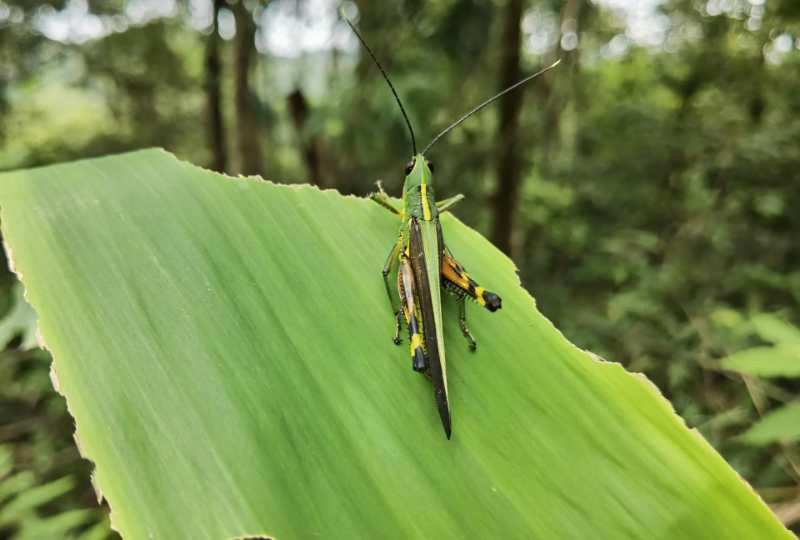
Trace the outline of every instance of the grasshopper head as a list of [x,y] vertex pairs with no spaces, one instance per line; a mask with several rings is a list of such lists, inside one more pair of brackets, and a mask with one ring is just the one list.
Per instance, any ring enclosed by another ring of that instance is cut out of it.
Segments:
[[423,154],[417,154],[410,162],[406,164],[405,171],[404,193],[414,188],[425,184],[430,187],[432,186],[432,174],[434,169],[432,161],[427,160]]

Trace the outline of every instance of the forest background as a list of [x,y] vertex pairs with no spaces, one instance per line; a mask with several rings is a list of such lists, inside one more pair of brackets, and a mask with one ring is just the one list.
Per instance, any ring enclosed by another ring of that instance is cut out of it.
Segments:
[[[796,533],[800,528],[800,351],[800,90],[800,3],[794,0],[406,0],[376,4],[361,0],[342,4],[392,76],[422,144],[480,100],[560,57],[562,66],[467,121],[432,150],[438,195],[466,194],[455,213],[511,256],[540,310],[574,343],[649,377],[691,427],[696,427]],[[35,166],[153,146],[165,147],[182,159],[231,174],[256,174],[278,182],[307,182],[362,196],[381,178],[389,193],[398,194],[411,148],[400,113],[379,74],[329,0],[75,0],[53,1],[0,0],[0,171]],[[72,439],[73,423],[48,378],[50,357],[31,338],[35,323],[5,262],[0,281],[0,411],[0,537],[33,538],[42,531],[83,539],[113,537],[89,482],[90,464],[80,459]],[[763,365],[787,368],[726,370],[726,357]]]

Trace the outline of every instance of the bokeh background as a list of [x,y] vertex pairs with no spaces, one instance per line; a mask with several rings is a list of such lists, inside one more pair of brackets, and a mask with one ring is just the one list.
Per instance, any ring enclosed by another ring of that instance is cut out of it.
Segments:
[[[422,145],[475,103],[560,57],[563,65],[467,121],[432,150],[439,195],[467,194],[455,214],[488,236],[517,262],[523,284],[536,298],[539,307],[574,343],[649,376],[691,427],[696,427],[765,499],[788,526],[800,531],[800,434],[790,419],[782,436],[748,436],[761,417],[797,402],[800,380],[789,371],[764,378],[724,370],[720,360],[740,351],[800,363],[796,340],[800,316],[800,3],[796,0],[446,0],[359,1],[342,4],[393,77]],[[0,0],[0,170],[34,166],[152,146],[164,147],[186,160],[232,174],[257,174],[279,182],[310,182],[345,193],[366,194],[380,178],[389,192],[398,193],[411,148],[401,116],[383,80],[329,0],[70,0],[56,1]],[[72,439],[72,421],[48,378],[50,357],[35,346],[35,320],[9,270],[0,277],[0,445],[0,538],[114,538],[89,481],[90,464],[81,460]],[[492,279],[471,269],[487,285]]]

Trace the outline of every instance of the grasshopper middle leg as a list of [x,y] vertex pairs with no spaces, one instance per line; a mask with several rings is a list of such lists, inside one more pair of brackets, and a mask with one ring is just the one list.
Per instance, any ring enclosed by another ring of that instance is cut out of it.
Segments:
[[390,277],[393,272],[397,270],[399,261],[399,255],[402,249],[402,244],[399,239],[390,252],[382,271],[383,278],[386,290],[391,306],[395,320],[395,329],[393,341],[398,346],[401,342],[400,334],[401,328],[401,322],[402,312],[401,307],[396,296],[392,294],[390,282]]
[[458,296],[459,326],[464,336],[468,342],[471,351],[475,351],[478,346],[467,325],[466,317],[465,296],[464,294]]

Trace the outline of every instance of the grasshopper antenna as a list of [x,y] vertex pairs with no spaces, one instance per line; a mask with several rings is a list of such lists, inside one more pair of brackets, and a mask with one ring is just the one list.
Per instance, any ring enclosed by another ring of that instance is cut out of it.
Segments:
[[388,84],[398,104],[409,131],[411,138],[412,148],[413,152],[412,156],[416,156],[417,152],[415,137],[411,124],[399,96],[387,74],[377,59],[375,55],[357,29],[340,8],[340,15],[353,31],[362,45],[368,53]]
[[471,116],[504,95],[545,73],[559,64],[561,60],[559,59],[549,66],[525,78],[503,90],[480,104],[462,116],[457,120],[442,131],[426,146],[422,152],[423,155],[440,139]]

